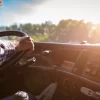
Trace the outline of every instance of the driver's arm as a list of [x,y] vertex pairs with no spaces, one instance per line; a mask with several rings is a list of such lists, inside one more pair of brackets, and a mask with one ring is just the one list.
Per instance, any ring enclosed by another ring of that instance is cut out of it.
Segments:
[[29,37],[24,37],[19,40],[12,41],[4,40],[0,40],[0,64],[3,64],[1,63],[8,59],[16,52],[24,51],[27,50],[29,55],[34,49],[34,45],[33,40]]

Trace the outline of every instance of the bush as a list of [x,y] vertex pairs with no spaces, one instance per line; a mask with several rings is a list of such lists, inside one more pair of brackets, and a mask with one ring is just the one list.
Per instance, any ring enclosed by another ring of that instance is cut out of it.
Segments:
[[48,35],[42,35],[40,36],[32,36],[32,38],[33,38],[35,42],[43,42],[48,41],[49,37]]

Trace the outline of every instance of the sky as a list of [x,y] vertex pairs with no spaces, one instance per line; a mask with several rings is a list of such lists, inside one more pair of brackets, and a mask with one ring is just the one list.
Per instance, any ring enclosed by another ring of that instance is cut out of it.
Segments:
[[58,24],[60,20],[65,19],[72,19],[81,20],[90,21],[94,23],[100,23],[100,0],[3,0],[3,4],[4,5],[0,6],[0,26],[4,25],[8,26],[13,24],[16,23],[31,23],[35,24],[42,23],[46,21],[51,21],[55,24]]

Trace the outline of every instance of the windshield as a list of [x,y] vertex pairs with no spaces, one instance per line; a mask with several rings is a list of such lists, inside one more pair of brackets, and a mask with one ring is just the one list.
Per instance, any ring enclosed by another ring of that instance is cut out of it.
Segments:
[[[33,41],[40,42],[52,42],[71,43],[79,43],[83,41],[87,41],[90,43],[100,43],[100,23],[99,25],[100,19],[100,0],[56,0],[0,0],[0,31],[11,30],[17,30],[25,32],[35,40]],[[8,38],[10,39],[14,38],[12,37]]]

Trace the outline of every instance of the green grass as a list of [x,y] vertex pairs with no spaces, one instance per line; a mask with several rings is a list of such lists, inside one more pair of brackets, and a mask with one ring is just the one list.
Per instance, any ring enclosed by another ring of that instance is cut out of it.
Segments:
[[39,41],[43,42],[48,40],[49,38],[49,36],[47,35],[43,35],[39,36],[32,36],[32,38],[33,38],[35,42],[41,42]]

